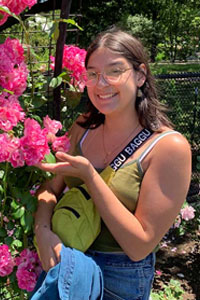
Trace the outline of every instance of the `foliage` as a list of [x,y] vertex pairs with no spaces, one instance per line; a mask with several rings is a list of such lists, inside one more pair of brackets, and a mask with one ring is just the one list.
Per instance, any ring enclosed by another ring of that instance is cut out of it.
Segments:
[[131,16],[133,15],[127,15],[129,16],[124,15],[122,20],[121,21],[121,27],[125,27],[126,31],[127,30],[133,35],[139,38],[146,47],[150,49],[151,48],[153,35],[155,34],[152,20],[145,17],[145,16],[135,14],[137,15]]
[[[173,0],[148,0],[142,1],[124,0],[120,1],[120,6],[117,0],[107,1],[98,1],[98,6],[96,1],[90,0],[83,3],[82,12],[83,16],[82,21],[82,25],[86,30],[86,34],[80,35],[79,39],[80,43],[84,46],[88,45],[92,37],[94,37],[99,32],[106,29],[114,24],[132,31],[144,41],[149,51],[151,60],[156,61],[168,59],[172,61],[179,60],[187,60],[189,56],[195,57],[199,51],[200,47],[199,22],[199,11],[200,5],[199,1]],[[145,25],[149,24],[149,28]]]
[[163,299],[172,300],[181,300],[183,299],[182,295],[184,294],[184,291],[181,286],[179,282],[179,281],[171,279],[169,283],[169,285],[164,285],[163,287],[163,291],[161,291],[158,293],[156,293],[152,292],[151,295],[152,300],[165,300]]

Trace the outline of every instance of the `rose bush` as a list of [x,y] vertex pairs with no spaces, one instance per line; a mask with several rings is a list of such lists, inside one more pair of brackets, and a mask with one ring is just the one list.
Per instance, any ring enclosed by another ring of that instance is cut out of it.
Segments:
[[[68,151],[70,144],[67,133],[60,122],[56,120],[52,120],[48,115],[38,114],[38,110],[34,109],[34,104],[33,93],[29,92],[34,89],[31,82],[37,85],[37,75],[32,82],[29,77],[34,75],[30,72],[27,62],[30,57],[30,46],[26,40],[26,47],[20,43],[19,39],[11,39],[9,36],[0,46],[0,163],[0,274],[0,294],[7,297],[11,297],[16,294],[20,295],[21,299],[25,299],[28,293],[33,290],[41,270],[41,265],[35,248],[33,242],[33,229],[34,215],[37,205],[37,200],[35,196],[35,192],[42,182],[53,175],[46,173],[35,167],[38,162],[45,160],[48,162],[55,162],[54,152],[59,151]],[[75,90],[79,92],[84,90],[84,84],[80,82],[80,74],[85,71],[84,62],[86,51],[77,47],[66,45],[63,58],[63,70],[66,75],[62,80]],[[20,14],[26,7],[30,8],[38,1],[34,0],[0,0],[0,24],[4,23],[10,15],[15,16]]]

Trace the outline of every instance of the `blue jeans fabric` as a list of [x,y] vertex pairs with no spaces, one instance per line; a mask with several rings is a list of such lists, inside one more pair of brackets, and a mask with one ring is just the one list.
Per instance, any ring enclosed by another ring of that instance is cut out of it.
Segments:
[[98,265],[94,261],[94,260],[87,256],[83,253],[75,249],[69,248],[62,245],[61,256],[61,262],[54,267],[49,270],[48,273],[43,272],[39,278],[35,289],[30,298],[32,300],[98,300],[103,300],[103,282],[102,273]]
[[90,250],[85,254],[91,257],[99,266],[103,274],[104,284],[104,293],[103,300],[149,300],[151,288],[154,276],[155,260],[155,253],[152,253],[142,260],[137,262],[132,261],[130,258],[123,253],[104,253],[96,251]]

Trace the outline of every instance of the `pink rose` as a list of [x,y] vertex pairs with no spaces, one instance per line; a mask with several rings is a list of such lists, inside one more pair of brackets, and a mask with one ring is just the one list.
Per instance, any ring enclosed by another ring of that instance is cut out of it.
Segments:
[[[36,1],[38,0],[0,0],[0,5],[2,5],[8,7],[10,11],[18,15],[28,6],[29,9],[38,2]],[[5,17],[0,21],[0,25],[4,24],[9,16],[7,13],[1,12],[0,13]]]
[[20,254],[15,260],[17,266],[18,266],[16,274],[18,285],[21,289],[28,290],[26,291],[31,292],[34,288],[37,281],[37,279],[40,274],[42,270],[40,262],[37,253],[28,249],[24,249]]
[[64,152],[68,152],[70,147],[70,141],[67,135],[67,132],[66,134],[60,137],[55,137],[57,138],[53,141],[52,146],[53,151],[55,152],[59,151]]
[[181,212],[182,219],[186,220],[187,221],[193,219],[195,216],[195,209],[191,206],[187,205],[186,207],[182,208],[180,214]]
[[[84,89],[85,85],[81,80],[81,75],[86,72],[85,65],[86,50],[72,45],[66,45],[64,46],[63,59],[63,68],[65,68],[70,72],[71,82],[70,82],[74,87],[79,89],[82,92]],[[53,69],[54,69],[55,63],[55,59],[52,55],[50,58],[52,62],[51,67]]]
[[8,246],[4,244],[5,245],[0,245],[0,276],[2,277],[7,276],[12,273],[14,266],[14,261],[9,250],[9,248]]
[[61,122],[54,120],[53,120],[47,115],[43,120],[44,127],[49,131],[47,132],[49,132],[56,134],[60,128],[61,129],[62,129],[62,125]]
[[47,129],[41,129],[40,125],[37,121],[33,119],[27,118],[24,123],[24,136],[20,139],[21,147],[22,152],[23,150],[24,158],[25,160],[27,165],[34,165],[43,160],[46,154],[49,154],[50,150],[48,146],[47,133]]

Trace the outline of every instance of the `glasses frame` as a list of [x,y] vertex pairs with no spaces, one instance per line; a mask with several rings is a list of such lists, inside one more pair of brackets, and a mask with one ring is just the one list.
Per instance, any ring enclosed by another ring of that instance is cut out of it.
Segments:
[[84,76],[85,74],[85,77],[87,72],[82,74],[81,76],[82,80],[85,84],[87,87],[91,87],[95,86],[98,82],[101,74],[105,82],[107,82],[109,85],[116,84],[120,81],[122,75],[129,70],[133,70],[133,67],[129,67],[131,68],[127,68],[119,71],[121,71],[121,73],[119,77],[115,83],[114,82],[110,83],[110,82],[106,77],[104,74],[105,74],[105,71],[101,72],[94,72],[97,76],[97,78],[95,79],[91,79],[90,82],[95,81],[95,83],[90,85],[89,83],[89,86],[85,80],[84,81]]

